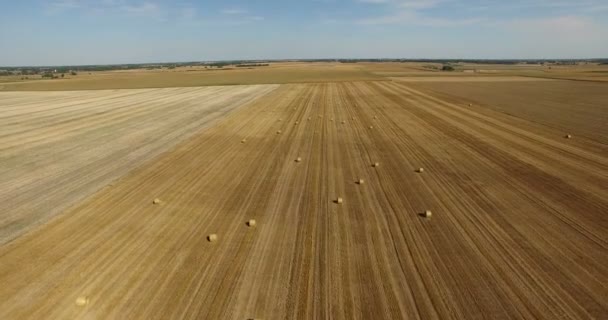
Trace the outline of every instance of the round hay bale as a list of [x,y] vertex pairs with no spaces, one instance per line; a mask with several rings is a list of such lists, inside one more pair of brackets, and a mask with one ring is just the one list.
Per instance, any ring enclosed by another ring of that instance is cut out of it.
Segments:
[[364,184],[364,180],[363,179],[359,179],[357,182],[357,184],[361,185]]
[[156,204],[154,205],[159,204],[161,203],[161,200],[157,198],[153,200],[153,204]]
[[421,215],[426,218],[430,218],[432,216],[432,212],[429,210],[427,210]]
[[90,302],[89,297],[85,296],[80,296],[75,300],[75,304],[78,306],[82,306],[81,307],[86,305]]
[[469,103],[468,106],[471,107],[472,107],[472,103]]
[[301,157],[297,157],[295,161],[297,162],[301,162],[302,161]]
[[347,122],[345,121],[341,121],[342,124],[345,124]]
[[255,227],[256,225],[256,220],[252,219],[251,219],[247,222],[247,226],[251,227]]
[[311,119],[311,117],[307,117],[309,118],[306,120],[310,121]]
[[420,173],[424,172],[424,168],[419,168],[415,171],[419,173]]
[[572,137],[572,135],[570,134],[568,134],[564,137],[567,139],[571,139]]
[[330,118],[330,121],[333,122],[335,120],[332,118]]
[[283,132],[280,130],[279,130],[275,133],[280,134]]
[[217,234],[211,234],[207,236],[207,240],[210,242],[214,242],[217,241],[218,237],[217,238]]
[[380,165],[378,164],[380,163],[376,162],[372,164],[373,167],[377,167]]
[[375,119],[378,119],[378,117],[376,116],[372,117]]
[[373,129],[373,126],[369,126],[369,129]]
[[343,199],[340,197],[338,197],[335,202],[338,204],[342,204],[343,203]]
[[246,139],[244,139],[240,141],[242,142],[240,143],[245,143],[246,141]]
[[277,120],[280,122],[283,120],[280,118]]
[[296,121],[295,123],[296,125],[299,124],[299,121]]

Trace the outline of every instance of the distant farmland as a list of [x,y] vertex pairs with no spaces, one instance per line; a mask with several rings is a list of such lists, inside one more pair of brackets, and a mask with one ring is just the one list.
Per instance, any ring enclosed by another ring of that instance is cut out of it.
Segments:
[[302,63],[288,63],[254,68],[228,67],[220,69],[215,68],[205,69],[200,67],[194,68],[183,68],[175,70],[135,70],[106,72],[82,73],[77,76],[69,76],[65,79],[18,81],[10,83],[0,83],[0,90],[15,91],[93,90],[105,89],[138,88],[190,87],[199,86],[226,85],[270,84],[293,83],[303,83],[370,80],[381,80],[382,76],[374,74],[355,65],[347,65],[323,63],[310,65]]

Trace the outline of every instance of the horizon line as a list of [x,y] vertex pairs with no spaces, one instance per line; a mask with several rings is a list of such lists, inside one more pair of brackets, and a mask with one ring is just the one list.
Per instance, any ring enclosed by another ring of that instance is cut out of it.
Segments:
[[595,61],[608,60],[608,57],[604,58],[594,57],[596,58],[296,58],[274,59],[237,59],[215,60],[184,60],[180,61],[152,62],[120,63],[81,64],[57,65],[22,65],[4,66],[0,65],[0,68],[33,68],[56,67],[80,67],[103,66],[117,66],[140,65],[155,65],[201,63],[246,62],[276,62],[299,61],[306,61],[310,62],[319,61],[338,61],[342,60],[361,61],[374,61],[389,60],[394,61],[398,60],[406,62],[461,61],[459,62],[482,61]]

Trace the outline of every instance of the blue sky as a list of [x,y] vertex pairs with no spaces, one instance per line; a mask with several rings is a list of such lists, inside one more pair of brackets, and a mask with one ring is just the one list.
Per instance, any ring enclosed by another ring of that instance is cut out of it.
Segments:
[[322,0],[208,0],[204,1],[184,0],[46,0],[0,0],[0,66],[38,65],[97,64],[245,59],[328,58],[573,58],[608,57],[608,0]]

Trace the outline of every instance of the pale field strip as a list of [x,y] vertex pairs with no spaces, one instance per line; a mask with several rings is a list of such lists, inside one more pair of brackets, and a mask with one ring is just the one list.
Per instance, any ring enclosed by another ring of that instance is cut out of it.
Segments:
[[237,107],[270,92],[278,86],[271,85],[221,87],[57,92],[0,92],[0,213],[0,243],[10,240],[34,225],[46,221],[57,213],[89,195],[146,161],[165,151],[182,140],[201,130]]

